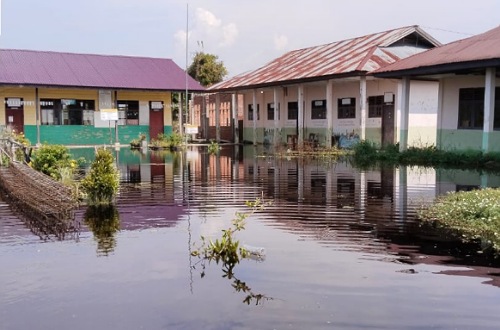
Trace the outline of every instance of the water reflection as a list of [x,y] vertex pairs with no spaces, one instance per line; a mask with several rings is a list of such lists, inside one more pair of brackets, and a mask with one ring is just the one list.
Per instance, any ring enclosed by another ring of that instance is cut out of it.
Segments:
[[101,205],[97,206],[89,206],[86,210],[84,217],[84,223],[92,232],[97,243],[97,247],[98,255],[102,255],[107,256],[114,251],[116,244],[115,234],[120,228],[120,217],[117,208],[113,205]]

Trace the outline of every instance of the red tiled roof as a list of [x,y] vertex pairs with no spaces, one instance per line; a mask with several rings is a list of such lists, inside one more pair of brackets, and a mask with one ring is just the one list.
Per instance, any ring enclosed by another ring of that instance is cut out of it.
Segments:
[[444,45],[407,58],[385,67],[376,71],[375,74],[382,74],[383,76],[400,73],[406,70],[414,70],[416,74],[418,70],[419,74],[433,73],[446,73],[450,68],[450,64],[458,64],[452,67],[457,70],[460,64],[497,60],[500,66],[500,26],[481,34]]
[[[359,74],[361,72],[370,72],[405,57],[422,51],[430,47],[441,44],[417,26],[410,26],[356,38],[308,48],[291,51],[276,59],[264,66],[253,71],[239,75],[210,87],[211,91],[238,89],[277,84],[283,82],[320,79],[324,77]],[[421,48],[405,45],[396,46],[397,41],[415,33],[430,46],[426,48]]]
[[[79,87],[96,88],[131,89],[170,91],[181,91],[186,89],[185,71],[178,66],[170,59],[122,56],[66,53],[43,51],[1,49],[0,54],[0,84],[7,84],[41,86]],[[188,90],[200,91],[205,89],[196,81],[188,75]]]

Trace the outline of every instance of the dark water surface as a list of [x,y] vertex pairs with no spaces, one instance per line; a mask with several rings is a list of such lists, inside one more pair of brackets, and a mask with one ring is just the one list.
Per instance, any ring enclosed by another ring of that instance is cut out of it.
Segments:
[[[125,149],[118,154],[122,183],[116,212],[102,225],[85,209],[79,210],[75,218],[81,229],[60,241],[54,234],[39,231],[20,220],[4,202],[0,200],[0,329],[350,329],[498,329],[500,322],[500,269],[480,251],[480,246],[458,244],[452,239],[420,227],[414,219],[418,207],[433,200],[438,194],[482,186],[500,186],[500,177],[473,172],[411,168],[368,170],[353,169],[348,163],[317,160],[278,159],[261,150],[226,147],[216,156],[207,154],[205,149],[192,149],[185,153],[141,154]],[[237,279],[224,277],[222,265],[210,264],[203,270],[197,258],[189,256],[193,245],[200,242],[200,236],[217,237],[229,226],[237,211],[246,211],[245,202],[259,197],[272,201],[273,205],[247,219],[246,230],[237,235],[242,243],[265,250],[265,260],[245,259],[233,269],[235,277],[251,288],[251,292],[237,291]],[[268,299],[254,300],[244,301],[250,293],[265,295]],[[92,150],[80,150],[74,154],[90,157]]]

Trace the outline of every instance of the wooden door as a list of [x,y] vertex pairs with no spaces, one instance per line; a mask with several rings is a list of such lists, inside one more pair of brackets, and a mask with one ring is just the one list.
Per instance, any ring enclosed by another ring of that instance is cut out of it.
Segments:
[[164,116],[163,101],[151,101],[149,105],[150,111],[149,125],[149,129],[150,139],[156,138],[160,133],[163,134],[164,132]]
[[6,125],[12,128],[17,133],[24,133],[24,107],[22,98],[5,98],[5,119]]
[[394,104],[386,104],[383,106],[382,115],[382,143],[383,145],[392,144],[394,143]]

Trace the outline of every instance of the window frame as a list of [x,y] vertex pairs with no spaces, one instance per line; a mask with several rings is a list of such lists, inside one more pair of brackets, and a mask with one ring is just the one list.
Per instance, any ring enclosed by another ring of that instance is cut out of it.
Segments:
[[368,118],[380,118],[382,117],[383,109],[385,104],[384,99],[384,95],[379,95],[375,96],[369,96],[368,99]]
[[[338,98],[337,111],[337,115],[338,119],[355,119],[356,117],[356,98],[354,97],[345,97],[343,98]],[[343,104],[343,103],[345,99],[350,99],[350,104]]]
[[325,120],[327,117],[327,103],[326,99],[322,99],[324,100],[312,100],[311,103],[311,120]]
[[[291,101],[293,102],[288,102],[287,107],[287,119],[290,120],[298,120],[298,110],[299,106],[298,105],[298,101]],[[292,110],[294,111],[289,111]],[[293,115],[295,116],[290,116]]]

